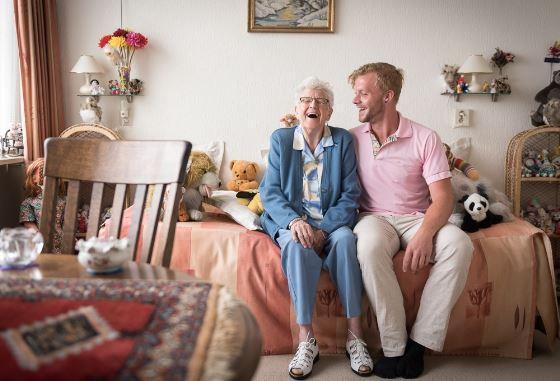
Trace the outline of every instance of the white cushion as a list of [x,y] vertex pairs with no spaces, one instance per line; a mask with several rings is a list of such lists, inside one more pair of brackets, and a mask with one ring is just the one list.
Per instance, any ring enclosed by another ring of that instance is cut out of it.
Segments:
[[[214,163],[217,169],[217,172],[219,175],[223,159],[224,149],[225,142],[221,141],[214,141],[204,144],[197,144],[192,147],[192,151],[198,151],[206,153],[210,157]],[[187,165],[187,172],[190,167],[191,161],[190,158]]]
[[214,191],[211,198],[214,202],[214,205],[230,216],[235,221],[249,230],[262,230],[259,216],[250,210],[247,206],[239,204],[237,200],[235,191]]

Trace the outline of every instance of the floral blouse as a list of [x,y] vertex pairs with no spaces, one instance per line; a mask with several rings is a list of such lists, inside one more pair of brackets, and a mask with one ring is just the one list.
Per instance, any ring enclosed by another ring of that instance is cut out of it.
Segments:
[[[21,203],[20,208],[19,223],[29,222],[35,223],[38,227],[41,216],[41,209],[43,197],[41,193],[34,197],[28,197]],[[62,229],[65,204],[65,198],[58,197],[57,201],[55,223],[55,232],[53,238],[53,251],[56,253],[61,253],[62,245]]]

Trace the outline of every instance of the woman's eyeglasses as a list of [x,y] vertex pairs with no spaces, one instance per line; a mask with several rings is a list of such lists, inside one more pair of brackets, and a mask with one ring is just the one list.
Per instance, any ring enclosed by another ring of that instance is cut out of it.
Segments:
[[304,97],[300,97],[299,99],[301,103],[308,104],[310,104],[315,100],[318,104],[323,105],[329,104],[329,100],[325,98]]

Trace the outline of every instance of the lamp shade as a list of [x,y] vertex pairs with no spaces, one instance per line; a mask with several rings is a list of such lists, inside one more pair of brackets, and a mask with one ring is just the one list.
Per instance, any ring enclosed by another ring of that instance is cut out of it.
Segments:
[[103,69],[102,69],[91,55],[81,55],[76,63],[71,70],[71,72],[76,73],[103,73]]
[[484,59],[482,55],[470,55],[464,63],[458,70],[459,73],[491,73],[493,72],[488,62]]

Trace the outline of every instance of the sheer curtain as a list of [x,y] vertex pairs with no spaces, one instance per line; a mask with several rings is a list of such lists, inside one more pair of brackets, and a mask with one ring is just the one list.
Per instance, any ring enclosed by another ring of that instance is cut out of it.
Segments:
[[5,131],[10,128],[11,122],[21,122],[21,90],[18,52],[13,1],[2,1],[0,7],[0,25],[2,25],[2,31],[0,35],[0,135],[4,138]]

